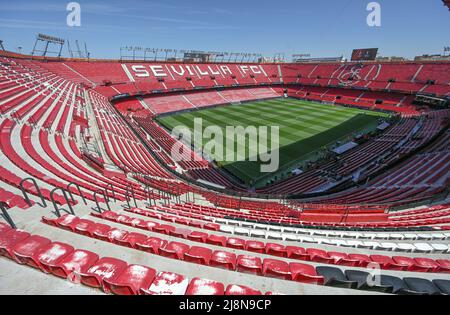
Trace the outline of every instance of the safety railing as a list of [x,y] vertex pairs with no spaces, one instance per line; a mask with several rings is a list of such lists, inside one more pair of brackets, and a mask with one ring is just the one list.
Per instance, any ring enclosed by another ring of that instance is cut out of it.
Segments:
[[0,207],[1,215],[5,220],[13,229],[17,229],[17,228],[14,222],[10,216],[6,208],[3,203],[0,202]]
[[[72,203],[75,204],[75,200],[72,195],[70,201],[67,194],[67,193],[64,189],[60,188],[56,188],[51,191],[50,196],[53,205],[55,210],[55,214],[58,218],[61,217],[61,212],[65,212],[72,215],[75,215],[75,213],[72,206]],[[68,206],[69,210],[67,210],[63,208],[58,206],[57,202],[54,197],[54,196],[57,191],[61,191],[67,206]]]
[[104,198],[104,203],[106,203],[108,210],[111,211],[110,204],[109,206],[109,201],[106,195],[107,195],[105,191],[106,190],[98,189],[94,194],[94,200],[96,204],[96,208],[92,210],[102,214],[103,210],[101,207],[97,196],[98,196],[99,192]]
[[41,203],[37,203],[43,208],[47,207],[47,204],[43,195],[35,179],[31,178],[24,178],[20,183],[20,185],[19,185],[25,200],[30,207],[33,205],[33,204],[28,195],[27,189],[24,187],[24,183],[29,181],[33,183],[34,187],[35,188],[38,195],[41,199]]
[[146,185],[148,186],[145,186],[145,190],[144,190],[146,194],[147,198],[147,202],[149,205],[150,206],[157,205],[156,200],[155,200],[151,197],[155,195],[155,194],[151,186]]
[[138,207],[137,202],[135,196],[134,187],[130,184],[131,185],[127,185],[125,194],[125,198],[127,203],[127,209],[131,209],[130,201],[131,197],[133,199],[135,208],[137,208]]
[[82,199],[85,205],[87,205],[87,203],[86,199],[83,194],[80,187],[77,183],[73,182],[71,182],[67,185],[66,189],[72,200],[73,201],[75,202],[73,195],[70,188],[74,185],[77,190],[79,195]]
[[112,194],[111,194],[114,200],[115,203],[117,200],[115,192],[114,187],[111,182],[110,184],[108,184],[105,188],[105,192],[104,194],[106,198],[104,199],[108,201],[109,201],[109,195],[108,197],[109,188],[112,189],[110,190]]

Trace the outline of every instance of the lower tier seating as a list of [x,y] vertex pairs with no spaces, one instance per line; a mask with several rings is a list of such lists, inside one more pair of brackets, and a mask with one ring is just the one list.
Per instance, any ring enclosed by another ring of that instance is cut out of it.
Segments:
[[13,260],[19,264],[28,266],[39,270],[47,274],[68,280],[72,282],[99,289],[108,294],[127,295],[252,295],[262,295],[260,291],[245,286],[235,285],[230,285],[226,287],[220,282],[199,278],[190,279],[182,275],[163,271],[158,271],[150,267],[139,265],[129,265],[125,261],[108,257],[100,257],[95,253],[80,249],[76,249],[67,243],[53,242],[47,238],[21,231],[13,230],[0,222],[0,255]]

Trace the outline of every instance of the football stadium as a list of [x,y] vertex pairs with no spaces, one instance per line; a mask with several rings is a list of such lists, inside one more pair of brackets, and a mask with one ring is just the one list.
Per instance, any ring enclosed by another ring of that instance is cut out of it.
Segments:
[[450,295],[450,65],[450,3],[446,1],[342,1],[282,1],[283,6],[257,7],[256,2],[225,2],[137,1],[125,2],[24,0],[0,5],[0,295],[101,295],[252,296],[253,301],[268,301],[276,295]]

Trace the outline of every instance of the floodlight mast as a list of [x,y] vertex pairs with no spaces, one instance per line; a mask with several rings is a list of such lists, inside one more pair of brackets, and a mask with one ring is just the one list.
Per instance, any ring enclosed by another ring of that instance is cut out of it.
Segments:
[[446,56],[448,54],[450,57],[450,46],[446,47],[444,47],[444,52],[443,56]]
[[75,41],[76,44],[78,56],[79,58],[83,58],[82,55],[82,54],[79,44],[78,40]]
[[[43,34],[39,34],[36,36],[36,40],[31,55],[34,56],[38,53],[42,53],[41,56],[45,58],[47,55],[52,54],[57,54],[57,58],[61,58],[62,52],[63,47],[65,43],[65,40],[60,38]],[[49,48],[51,44],[59,46],[59,50],[60,51],[56,52],[49,51]],[[44,43],[44,49],[42,50],[37,48],[40,43]]]
[[450,12],[450,0],[442,0],[445,6],[447,6],[449,9]]

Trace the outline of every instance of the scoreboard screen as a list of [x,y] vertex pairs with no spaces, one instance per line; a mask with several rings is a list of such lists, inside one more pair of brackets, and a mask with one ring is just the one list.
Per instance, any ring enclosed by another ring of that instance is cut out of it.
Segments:
[[204,62],[209,62],[213,57],[213,55],[212,54],[197,52],[189,52],[184,54],[184,59],[185,61]]
[[357,49],[353,50],[351,61],[371,61],[375,60],[378,53],[378,48],[371,48],[367,49]]

